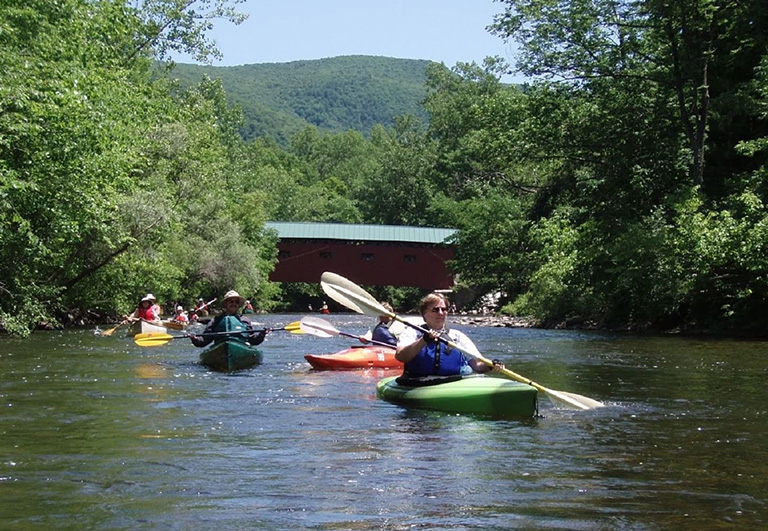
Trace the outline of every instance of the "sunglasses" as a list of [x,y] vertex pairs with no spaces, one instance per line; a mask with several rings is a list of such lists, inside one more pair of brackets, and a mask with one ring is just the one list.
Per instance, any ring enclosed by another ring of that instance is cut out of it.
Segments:
[[448,309],[443,307],[435,307],[431,309],[432,314],[433,313],[443,313],[447,314],[448,313]]

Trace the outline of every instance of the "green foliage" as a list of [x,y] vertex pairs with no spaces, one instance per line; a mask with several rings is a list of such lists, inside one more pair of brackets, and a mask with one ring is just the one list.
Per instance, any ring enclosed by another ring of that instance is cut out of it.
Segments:
[[[495,59],[447,68],[427,62],[355,56],[284,64],[220,68],[179,65],[172,71],[159,62],[173,49],[204,57],[217,55],[205,34],[214,15],[240,21],[234,7],[240,0],[147,0],[139,3],[33,0],[0,4],[0,308],[0,328],[21,336],[43,321],[51,325],[77,320],[89,310],[114,317],[131,309],[143,293],[189,304],[198,297],[213,298],[233,288],[250,297],[260,309],[300,310],[325,298],[317,285],[279,285],[267,281],[276,259],[275,235],[263,229],[266,220],[451,226],[459,229],[453,266],[463,285],[484,293],[501,291],[504,311],[532,315],[553,326],[576,317],[615,327],[762,333],[768,302],[768,174],[768,96],[767,13],[756,0],[736,3],[703,0],[620,2],[507,0],[492,29],[521,43],[520,70],[543,77],[524,87],[504,86],[497,79],[505,64]],[[372,293],[403,311],[413,310],[422,293],[413,289],[373,286]]]
[[435,145],[421,133],[421,124],[414,116],[398,118],[395,127],[388,131],[379,128],[371,141],[377,147],[376,160],[376,171],[372,172],[365,184],[358,191],[358,200],[361,205],[361,209],[368,223],[423,226],[429,224],[429,207],[437,188],[432,184],[436,160]]
[[[69,0],[58,2],[30,2],[23,8],[5,4],[0,7],[0,63],[5,73],[0,95],[0,304],[6,331],[24,334],[37,322],[68,318],[70,307],[82,315],[86,308],[130,310],[139,293],[151,290],[161,297],[184,295],[180,284],[186,276],[205,278],[187,268],[188,257],[177,254],[188,234],[182,220],[215,197],[227,197],[223,175],[228,163],[228,153],[242,142],[237,133],[239,123],[230,110],[220,89],[208,82],[173,98],[167,81],[150,79],[141,40],[159,29],[118,3]],[[255,285],[263,283],[270,262],[247,259],[254,248],[242,242],[241,232],[235,231],[225,246],[233,263],[226,278]],[[191,49],[197,40],[187,41],[185,31],[196,31],[183,21],[193,6],[154,1],[144,3],[144,15],[167,14],[165,46]],[[225,224],[228,203],[211,218]],[[217,9],[224,9],[227,2],[215,2]]]
[[569,316],[581,314],[585,307],[584,300],[587,294],[575,277],[575,272],[579,258],[580,234],[573,226],[566,212],[557,211],[551,218],[542,218],[530,228],[530,241],[533,245],[526,253],[530,262],[528,266],[531,272],[527,277],[527,284],[513,303],[503,310],[513,314],[533,316],[543,321],[555,322]]
[[136,44],[133,53],[151,54],[159,60],[167,59],[172,51],[191,53],[196,60],[205,61],[215,58],[221,58],[221,54],[212,40],[206,35],[213,27],[212,22],[217,19],[227,20],[235,24],[240,24],[247,18],[246,14],[238,12],[235,6],[246,0],[136,0],[130,3],[135,7],[131,13],[141,21],[140,30],[136,36]]
[[392,126],[396,116],[407,114],[426,117],[420,101],[425,97],[425,72],[429,61],[365,56],[346,56],[310,61],[299,61],[275,64],[257,64],[228,67],[220,67],[179,64],[175,65],[172,75],[184,86],[195,85],[204,75],[221,80],[231,102],[242,107],[245,119],[241,134],[248,140],[263,136],[271,137],[282,145],[288,145],[292,137],[311,125],[324,132],[343,132],[351,129],[366,134],[377,125]]

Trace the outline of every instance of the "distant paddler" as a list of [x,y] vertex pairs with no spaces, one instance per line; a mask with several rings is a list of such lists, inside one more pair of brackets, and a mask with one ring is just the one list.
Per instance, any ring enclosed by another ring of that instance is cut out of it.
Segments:
[[249,320],[239,315],[240,308],[244,305],[246,299],[234,290],[230,290],[225,294],[223,302],[224,312],[212,319],[201,335],[190,334],[189,337],[194,345],[198,347],[204,347],[213,341],[217,342],[231,340],[242,341],[254,346],[263,342],[266,335],[271,331],[268,327],[255,333]]
[[209,315],[209,309],[210,305],[214,303],[218,299],[215,298],[208,302],[205,302],[203,298],[199,298],[196,303],[195,310],[196,314],[200,317],[200,316],[205,317]]
[[185,325],[189,323],[189,319],[186,313],[181,305],[178,305],[176,308],[174,317],[170,320],[176,323],[185,324]]
[[125,317],[126,320],[131,321],[141,319],[151,322],[160,321],[161,308],[156,302],[156,298],[150,292],[141,299],[141,300],[132,314]]

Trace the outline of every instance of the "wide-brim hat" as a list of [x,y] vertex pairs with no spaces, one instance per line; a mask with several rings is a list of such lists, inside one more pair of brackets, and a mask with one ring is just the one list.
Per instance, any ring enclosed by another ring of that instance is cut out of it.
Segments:
[[229,299],[233,299],[233,298],[238,300],[239,305],[243,305],[245,302],[245,298],[241,296],[238,292],[234,290],[229,290],[224,296],[223,301],[225,302]]
[[154,302],[157,299],[150,293],[148,293],[145,297],[141,299],[141,302],[148,301]]

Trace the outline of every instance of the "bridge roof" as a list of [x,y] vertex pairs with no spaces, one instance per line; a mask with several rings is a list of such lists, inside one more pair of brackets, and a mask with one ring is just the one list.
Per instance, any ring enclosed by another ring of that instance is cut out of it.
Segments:
[[449,228],[379,225],[328,223],[294,222],[267,222],[264,227],[276,230],[280,239],[298,239],[364,241],[420,243],[429,244],[445,244],[447,239],[454,235],[458,230]]

